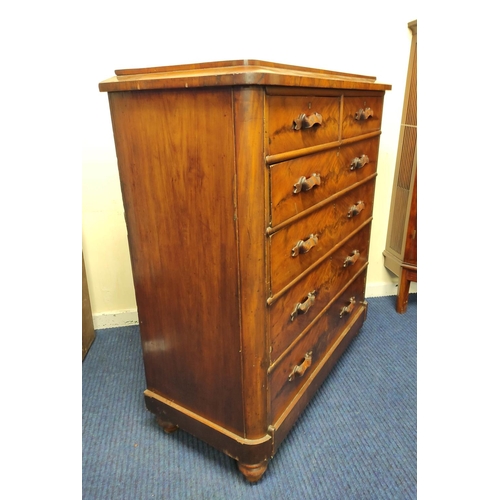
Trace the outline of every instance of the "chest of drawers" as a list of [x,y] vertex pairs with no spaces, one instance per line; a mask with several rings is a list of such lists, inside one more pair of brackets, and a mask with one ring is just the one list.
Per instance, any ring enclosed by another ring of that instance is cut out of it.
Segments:
[[115,76],[99,84],[100,90],[108,93],[128,234],[147,385],[145,404],[167,432],[182,428],[232,457],[248,481],[257,481],[298,417],[365,320],[367,307],[364,296],[384,92],[391,86],[374,82],[376,78],[249,60],[115,71]]

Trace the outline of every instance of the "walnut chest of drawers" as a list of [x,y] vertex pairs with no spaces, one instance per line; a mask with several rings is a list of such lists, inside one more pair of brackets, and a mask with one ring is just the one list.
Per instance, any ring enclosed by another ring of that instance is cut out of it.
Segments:
[[391,88],[370,77],[250,60],[114,71],[115,76],[99,84],[100,90],[108,93],[129,241],[147,386],[145,404],[166,431],[182,428],[234,458],[248,481],[258,480],[299,415],[366,319],[365,285],[384,93]]

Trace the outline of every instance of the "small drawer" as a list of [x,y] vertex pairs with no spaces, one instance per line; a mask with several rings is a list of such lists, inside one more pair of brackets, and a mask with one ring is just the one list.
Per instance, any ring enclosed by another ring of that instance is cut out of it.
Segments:
[[304,210],[313,206],[324,199],[373,174],[377,171],[379,136],[367,140],[361,141],[324,152],[302,157],[272,165],[270,169],[271,189],[271,216],[272,224],[276,225]]
[[271,369],[270,378],[271,406],[272,422],[276,421],[310,377],[321,362],[324,356],[351,324],[358,319],[360,314],[364,309],[366,271],[356,278],[351,284],[331,306],[320,319]]
[[275,154],[304,148],[338,140],[340,131],[340,97],[290,96],[268,96],[268,119],[267,123],[268,139],[268,154]]
[[344,103],[342,125],[342,139],[348,138],[382,129],[381,128],[383,101],[383,97],[359,96],[361,97],[344,97]]
[[375,177],[356,188],[349,191],[308,215],[282,228],[270,236],[271,293],[275,294],[296,277],[308,268],[337,244],[349,235],[372,216],[375,185]]
[[299,334],[306,328],[341,290],[365,265],[368,261],[370,230],[371,224],[368,224],[341,246],[327,259],[286,292],[270,306],[270,324],[271,358],[273,363]]

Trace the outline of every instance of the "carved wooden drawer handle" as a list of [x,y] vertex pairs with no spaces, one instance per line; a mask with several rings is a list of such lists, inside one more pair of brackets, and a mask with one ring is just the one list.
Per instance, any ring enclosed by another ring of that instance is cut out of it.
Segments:
[[364,109],[360,109],[355,113],[354,118],[359,121],[363,121],[369,119],[367,118],[373,117],[373,113],[372,108],[368,107]]
[[294,130],[309,129],[315,125],[319,125],[318,126],[322,124],[322,115],[319,113],[314,113],[308,116],[303,113],[298,116],[293,122],[293,126]]
[[369,157],[366,155],[362,155],[361,157],[357,157],[352,160],[350,166],[350,170],[356,170],[361,168],[366,165],[369,161]]
[[296,194],[302,191],[307,191],[311,189],[315,186],[321,184],[320,174],[313,173],[308,179],[304,176],[300,177],[297,183],[294,184],[293,188],[293,193]]
[[340,318],[342,318],[344,314],[350,314],[353,310],[355,306],[356,302],[355,297],[352,297],[351,296],[349,305],[342,308],[340,312]]
[[358,201],[356,204],[350,207],[347,217],[350,218],[359,214],[365,207],[365,203],[362,201]]
[[317,244],[319,239],[317,235],[312,234],[305,240],[299,240],[292,249],[291,255],[294,257],[299,256],[297,255],[306,253]]
[[305,354],[303,361],[294,367],[288,378],[289,381],[291,381],[296,377],[302,377],[307,369],[311,366],[312,362],[312,351],[310,351]]
[[354,250],[351,254],[351,255],[346,258],[343,265],[344,268],[352,265],[356,263],[360,255],[360,253],[358,250]]
[[304,302],[296,304],[290,316],[290,321],[294,321],[294,320],[299,314],[303,314],[307,313],[310,308],[313,304],[315,300],[315,297],[316,291],[311,291],[313,292],[308,293],[307,299]]

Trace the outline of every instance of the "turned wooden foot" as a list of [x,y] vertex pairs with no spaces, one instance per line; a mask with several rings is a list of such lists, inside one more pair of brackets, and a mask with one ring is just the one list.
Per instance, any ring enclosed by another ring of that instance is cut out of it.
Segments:
[[401,269],[401,274],[399,282],[399,287],[396,304],[396,309],[397,313],[402,314],[406,313],[407,309],[408,300],[410,285],[411,281],[417,282],[417,273],[415,268],[408,266],[403,265]]
[[167,420],[161,416],[157,415],[156,418],[157,423],[161,426],[166,433],[172,433],[178,430],[178,426]]
[[238,461],[238,467],[241,473],[243,474],[247,481],[251,482],[255,482],[259,481],[267,469],[268,464],[267,460],[265,460],[257,464],[244,464]]

